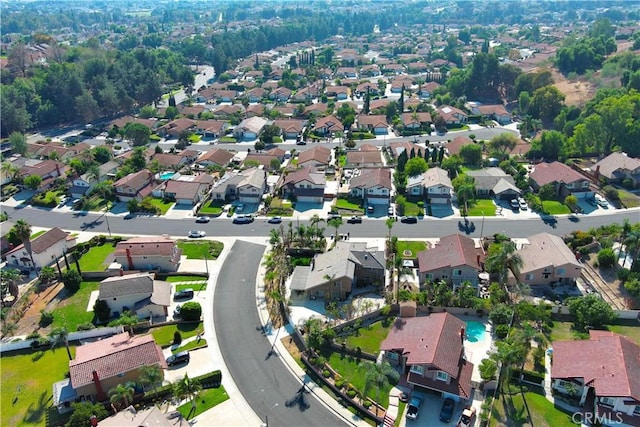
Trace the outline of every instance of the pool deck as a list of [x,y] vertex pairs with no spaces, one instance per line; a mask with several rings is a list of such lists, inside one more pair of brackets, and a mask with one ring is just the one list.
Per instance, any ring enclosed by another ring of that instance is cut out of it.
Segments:
[[471,342],[467,340],[464,341],[464,347],[466,359],[474,364],[474,367],[472,375],[472,381],[479,383],[482,381],[480,376],[479,367],[481,360],[487,358],[488,354],[491,350],[493,345],[492,340],[492,328],[486,318],[480,318],[476,316],[455,316],[464,321],[472,321],[480,323],[485,326],[485,332],[481,340],[475,342]]

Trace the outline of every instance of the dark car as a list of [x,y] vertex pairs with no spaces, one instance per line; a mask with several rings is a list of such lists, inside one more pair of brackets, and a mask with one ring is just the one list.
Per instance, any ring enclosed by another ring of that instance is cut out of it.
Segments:
[[282,222],[282,218],[279,216],[276,216],[269,218],[268,223],[275,224],[280,224]]
[[327,222],[328,221],[333,219],[342,218],[340,214],[336,212],[330,212],[327,218]]
[[423,401],[420,397],[416,396],[412,397],[408,405],[407,409],[406,418],[409,419],[415,420],[418,416],[419,415],[419,411]]
[[346,221],[349,223],[353,224],[358,223],[362,223],[362,218],[359,216],[352,216]]
[[453,414],[455,406],[455,401],[452,399],[448,398],[444,400],[439,416],[440,421],[447,423],[451,421]]
[[520,204],[518,200],[516,199],[512,199],[510,202],[510,206],[513,211],[519,211],[520,209]]
[[177,291],[174,295],[174,300],[185,299],[189,299],[194,297],[194,290],[190,288],[188,288],[183,290]]
[[402,223],[413,224],[417,223],[418,218],[414,216],[405,216],[401,218],[401,221]]
[[167,365],[170,366],[177,364],[184,363],[188,363],[190,360],[190,356],[188,351],[183,351],[185,352],[180,352],[172,355],[167,358],[166,361]]

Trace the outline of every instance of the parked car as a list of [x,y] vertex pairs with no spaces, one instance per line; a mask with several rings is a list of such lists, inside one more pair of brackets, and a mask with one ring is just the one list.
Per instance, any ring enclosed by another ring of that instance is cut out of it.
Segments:
[[455,402],[452,398],[448,398],[444,400],[439,416],[440,421],[447,423],[449,423],[450,422],[453,415],[454,410],[455,406]]
[[353,224],[358,223],[362,223],[362,217],[360,216],[352,216],[346,221],[349,223]]
[[181,312],[181,305],[177,305],[175,308],[173,313],[174,317],[179,317]]
[[187,299],[193,298],[194,296],[194,291],[192,288],[188,288],[183,290],[177,291],[174,295],[174,300]]
[[409,401],[410,397],[410,393],[404,391],[400,393],[399,398],[400,401],[405,403]]
[[190,356],[188,351],[183,351],[185,352],[180,352],[172,355],[167,358],[166,360],[167,366],[171,366],[182,363],[188,363],[190,360]]
[[275,224],[280,224],[282,222],[282,218],[279,216],[276,216],[269,218],[268,223]]
[[342,218],[340,214],[336,212],[331,212],[328,214],[327,221],[328,221],[332,219],[341,218]]
[[474,407],[470,407],[464,409],[457,423],[456,427],[469,427],[473,424],[475,417],[476,412],[476,408]]
[[206,236],[206,235],[205,231],[199,230],[190,230],[188,233],[188,237],[193,238],[201,238]]
[[250,215],[236,215],[238,216],[234,217],[233,222],[235,224],[246,224],[250,223],[254,221],[254,218]]
[[519,209],[522,210],[528,210],[528,206],[526,201],[522,198],[519,198],[518,201],[519,205]]
[[604,208],[608,208],[609,204],[607,200],[604,197],[599,194],[595,194],[595,201],[597,205]]
[[206,216],[201,216],[196,218],[196,223],[208,223],[210,221],[210,217]]
[[518,200],[516,199],[512,199],[509,204],[512,210],[517,211],[520,209],[520,204]]
[[417,217],[413,216],[405,216],[401,218],[401,222],[404,223],[413,224],[417,223]]
[[413,397],[412,397],[408,405],[407,409],[406,418],[414,420],[418,417],[420,408],[423,402],[423,400],[419,397],[415,396]]
[[393,206],[389,206],[388,209],[388,215],[389,217],[393,217],[395,215],[395,211]]

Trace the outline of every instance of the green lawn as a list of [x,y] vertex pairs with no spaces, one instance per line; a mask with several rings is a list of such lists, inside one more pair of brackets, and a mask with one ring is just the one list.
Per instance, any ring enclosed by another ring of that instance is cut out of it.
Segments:
[[189,259],[202,259],[215,260],[220,254],[224,246],[222,242],[216,241],[204,240],[196,242],[185,240],[181,240],[176,243],[178,247],[183,250],[183,254]]
[[495,216],[496,210],[496,206],[491,199],[477,199],[469,204],[468,216]]
[[[11,355],[4,355],[0,358],[2,390],[0,401],[2,410],[0,416],[2,426],[46,426],[45,414],[52,403],[52,383],[63,380],[68,372],[69,359],[63,346],[52,350],[48,350],[41,352],[34,352],[27,350],[16,352],[11,352]],[[72,345],[71,350],[73,356],[76,348]]]
[[614,325],[609,325],[608,330],[619,334],[627,336],[630,340],[634,342],[640,346],[640,325],[637,324],[633,325],[620,325],[622,324]]
[[79,261],[80,267],[82,271],[104,271],[106,268],[105,261],[108,256],[115,251],[115,246],[112,244],[107,242],[103,244],[91,247],[88,252],[81,257]]
[[193,350],[197,348],[207,347],[207,343],[205,339],[200,339],[200,341],[194,340],[196,341],[191,341],[184,345],[179,347],[171,352],[173,353],[173,354],[184,351]]
[[339,166],[343,166],[342,167],[346,164],[346,155],[340,155],[339,158]]
[[[421,241],[402,241],[398,240],[397,244],[398,252],[399,256],[406,258],[416,258],[418,253],[428,248],[427,247],[426,243]],[[405,251],[409,251],[412,253],[409,255],[405,255]]]
[[193,411],[193,404],[189,401],[178,407],[177,410],[182,414],[185,419],[191,419],[205,411],[229,399],[229,397],[223,386],[220,387],[203,390],[198,398],[197,398],[195,411]]
[[361,213],[365,212],[364,211],[364,210],[360,204],[352,202],[347,199],[343,199],[339,198],[336,201],[335,206],[336,208],[341,209],[349,210]]
[[551,331],[551,341],[564,340],[576,340],[585,338],[584,334],[580,332],[573,329],[573,323],[569,322],[553,321],[553,327]]
[[221,215],[225,202],[220,200],[214,200],[209,200],[200,208],[199,213],[203,215]]
[[227,136],[219,138],[219,143],[236,143],[237,141],[234,137]]
[[394,322],[388,322],[378,321],[367,327],[360,328],[357,335],[351,335],[347,337],[346,342],[347,346],[354,349],[360,347],[365,352],[372,354],[377,354],[379,351],[381,342],[387,337],[388,333]]
[[620,199],[620,201],[628,208],[636,207],[640,206],[640,197],[637,196],[623,189],[618,189],[617,188]]
[[418,204],[407,200],[404,204],[404,211],[403,215],[408,216],[423,216],[424,214],[424,208],[419,207]]
[[163,347],[171,345],[175,331],[180,331],[183,340],[184,339],[189,337],[196,336],[200,331],[200,334],[204,330],[202,322],[189,322],[163,326],[151,329],[151,332],[157,344]]
[[526,391],[524,395],[531,416],[530,420],[521,393],[510,395],[500,394],[495,402],[491,426],[502,425],[517,427],[533,425],[539,427],[565,427],[575,426],[571,419],[572,414],[557,408],[542,395],[531,391]]
[[187,289],[192,289],[197,292],[200,291],[206,290],[207,286],[207,282],[205,281],[199,283],[195,282],[187,284],[183,284],[179,285],[176,286],[176,290],[179,291]]
[[32,240],[45,233],[48,230],[42,230],[32,234],[30,238]]
[[191,276],[180,275],[176,276],[168,276],[162,280],[172,283],[179,282],[200,281],[206,281],[208,277],[204,276]]
[[100,281],[83,281],[79,290],[75,293],[66,297],[60,301],[54,311],[54,319],[52,324],[52,328],[61,327],[66,327],[68,331],[72,332],[77,330],[77,326],[84,323],[92,322],[94,315],[93,311],[86,312],[88,303],[90,298],[91,292],[99,289]]
[[546,200],[542,202],[543,208],[545,212],[551,215],[570,214],[571,212],[570,208],[561,202],[552,200]]
[[149,198],[150,203],[154,206],[160,209],[160,215],[165,215],[166,213],[175,203],[174,201],[165,201],[161,199],[155,198]]

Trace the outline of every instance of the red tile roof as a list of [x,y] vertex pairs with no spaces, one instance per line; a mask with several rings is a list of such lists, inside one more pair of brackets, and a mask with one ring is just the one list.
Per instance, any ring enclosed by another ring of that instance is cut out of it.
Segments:
[[439,242],[433,248],[418,253],[418,263],[420,272],[427,272],[447,267],[453,267],[465,265],[479,269],[478,259],[479,252],[475,247],[474,239],[458,234],[454,234],[440,238]]
[[534,180],[539,187],[550,183],[559,182],[567,184],[576,182],[588,179],[576,171],[569,166],[557,161],[549,163],[540,163],[536,165],[534,169],[530,174],[530,178]]
[[120,242],[116,246],[115,255],[125,255],[127,248],[132,256],[150,256],[161,255],[170,256],[173,254],[176,243],[174,240],[162,237],[136,237]]

